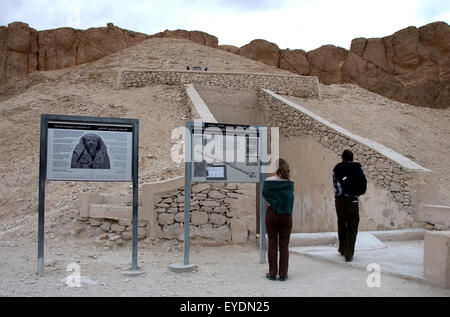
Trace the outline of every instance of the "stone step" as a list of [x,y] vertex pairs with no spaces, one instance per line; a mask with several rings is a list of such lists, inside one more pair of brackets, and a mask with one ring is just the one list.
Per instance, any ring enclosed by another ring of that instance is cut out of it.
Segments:
[[89,207],[89,217],[92,218],[102,219],[123,220],[132,220],[132,214],[133,210],[132,206],[123,206],[107,204],[91,204]]
[[[119,205],[132,206],[133,200],[132,196],[120,196],[112,195],[102,194],[100,195],[101,203],[105,204],[114,205]],[[142,204],[142,201],[138,201],[139,206],[143,205]]]
[[101,194],[103,195],[100,195],[102,203],[112,205],[123,205],[128,206],[132,205],[132,197],[123,196],[109,195]]

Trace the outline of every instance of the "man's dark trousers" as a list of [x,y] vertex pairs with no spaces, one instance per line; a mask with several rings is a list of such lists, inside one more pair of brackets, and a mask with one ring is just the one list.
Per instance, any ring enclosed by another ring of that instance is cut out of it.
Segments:
[[335,198],[335,203],[338,221],[339,252],[347,258],[351,258],[353,257],[357,234],[358,233],[359,217],[359,209],[358,198],[352,197],[340,196]]

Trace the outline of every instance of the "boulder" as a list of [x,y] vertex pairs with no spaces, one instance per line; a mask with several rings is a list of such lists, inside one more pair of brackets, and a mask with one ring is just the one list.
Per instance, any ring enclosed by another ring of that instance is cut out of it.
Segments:
[[232,45],[219,45],[218,48],[233,54],[240,55],[240,48]]
[[309,75],[311,72],[311,65],[308,60],[306,56],[306,52],[302,50],[296,49],[298,50],[291,50],[288,49],[280,51],[280,57],[279,68],[290,71],[297,74],[302,75]]
[[342,48],[331,45],[325,45],[315,50],[311,51],[306,54],[307,58],[311,65],[311,76],[317,76],[322,83],[327,84],[338,84],[343,83],[342,72],[343,74],[343,65],[346,58],[348,54],[348,51]]
[[269,65],[273,66],[278,67],[280,55],[278,46],[265,40],[258,39],[252,41],[248,44],[240,48],[240,55],[263,63]]
[[218,38],[214,36],[204,32],[198,31],[174,30],[165,30],[164,32],[160,32],[152,36],[158,38],[172,38],[190,40],[199,44],[207,46],[214,48],[218,48]]

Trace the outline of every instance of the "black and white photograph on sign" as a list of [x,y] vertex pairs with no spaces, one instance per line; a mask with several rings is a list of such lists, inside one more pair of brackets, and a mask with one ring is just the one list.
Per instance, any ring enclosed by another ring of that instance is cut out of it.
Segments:
[[100,124],[62,123],[50,123],[48,129],[47,180],[54,180],[99,181],[132,181],[132,149],[133,132],[131,126]]
[[110,160],[108,155],[107,148],[104,142],[101,137],[96,134],[89,133],[89,134],[84,135],[76,146],[73,152],[71,164],[71,168],[78,168],[101,169],[111,169]]

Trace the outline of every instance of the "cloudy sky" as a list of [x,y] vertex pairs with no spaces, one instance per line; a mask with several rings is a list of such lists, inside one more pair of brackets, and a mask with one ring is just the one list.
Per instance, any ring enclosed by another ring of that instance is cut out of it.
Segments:
[[23,21],[38,30],[50,29],[67,26],[83,29],[105,26],[109,21],[122,28],[149,34],[154,34],[161,31],[178,29],[203,31],[218,37],[219,45],[228,44],[240,47],[255,39],[263,39],[275,43],[281,48],[312,50],[326,44],[331,44],[349,49],[352,39],[359,37],[383,37],[409,26],[419,27],[431,22],[442,21],[450,24],[450,0],[264,0],[128,0],[124,1],[110,0],[1,0],[0,9],[0,25],[6,25],[14,21]]

